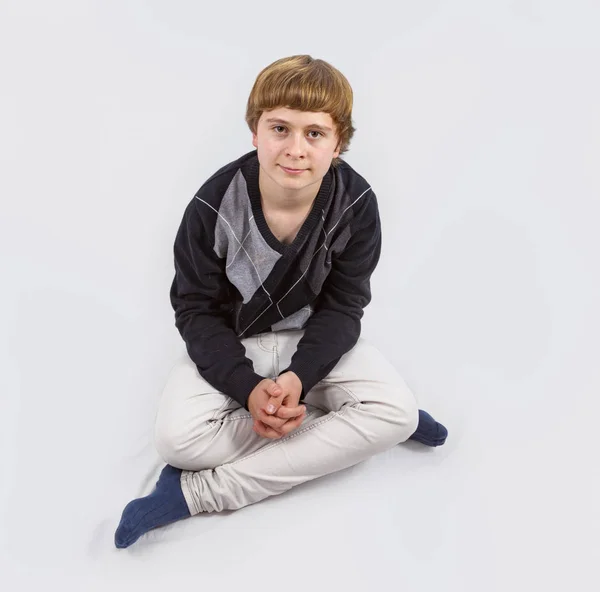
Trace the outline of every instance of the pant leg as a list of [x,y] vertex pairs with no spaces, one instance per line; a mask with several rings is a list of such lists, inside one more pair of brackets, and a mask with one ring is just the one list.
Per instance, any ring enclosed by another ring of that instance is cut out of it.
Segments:
[[[408,439],[416,429],[418,422],[418,409],[414,396],[396,371],[373,346],[361,339],[354,348],[343,357],[331,373],[308,393],[305,400],[309,412],[301,426],[284,438],[277,440],[264,439],[252,432],[252,417],[244,410],[230,410],[228,418],[216,419],[214,430],[221,430],[230,446],[222,446],[217,455],[209,448],[206,453],[212,462],[222,459],[222,463],[203,470],[183,471],[181,479],[182,489],[191,513],[238,509],[271,496],[280,494],[301,483],[347,468]],[[276,356],[274,376],[288,365],[303,331],[282,331],[268,335],[273,339]],[[228,451],[218,459],[222,450]]]
[[[253,432],[253,420],[250,413],[235,400],[218,391],[202,378],[192,361],[186,353],[172,368],[159,402],[155,430],[155,444],[160,455],[166,463],[181,469],[195,471],[210,469],[233,461],[242,456],[246,456],[271,442]],[[272,334],[266,333],[242,340],[248,358],[252,360],[256,373],[266,377],[276,377],[277,352]]]

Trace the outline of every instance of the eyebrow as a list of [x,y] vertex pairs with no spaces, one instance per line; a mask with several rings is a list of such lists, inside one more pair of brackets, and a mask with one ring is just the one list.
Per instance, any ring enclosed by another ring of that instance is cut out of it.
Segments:
[[[332,132],[333,131],[330,127],[320,125],[315,123],[313,124],[307,125],[305,129],[308,128],[318,129],[324,131]],[[279,118],[269,118],[265,119],[266,123],[279,123],[289,125],[289,122],[283,119]]]

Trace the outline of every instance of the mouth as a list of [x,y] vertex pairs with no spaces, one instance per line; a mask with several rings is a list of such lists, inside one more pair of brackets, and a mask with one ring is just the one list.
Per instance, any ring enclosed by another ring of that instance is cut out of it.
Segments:
[[281,165],[280,164],[281,169],[290,174],[299,174],[303,172],[308,169],[298,169],[288,168]]

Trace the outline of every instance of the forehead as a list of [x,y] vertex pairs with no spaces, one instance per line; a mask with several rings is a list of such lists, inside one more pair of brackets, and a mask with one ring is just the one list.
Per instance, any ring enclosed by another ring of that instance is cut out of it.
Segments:
[[334,124],[330,114],[322,112],[301,111],[290,109],[285,107],[281,107],[270,111],[263,112],[259,122],[272,123],[279,123],[284,122],[294,127],[305,127],[316,126],[333,129]]

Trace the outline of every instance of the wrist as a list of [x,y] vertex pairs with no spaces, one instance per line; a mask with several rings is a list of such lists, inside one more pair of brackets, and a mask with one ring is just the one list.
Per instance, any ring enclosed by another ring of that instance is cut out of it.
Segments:
[[289,391],[295,395],[298,399],[302,399],[304,396],[304,389],[303,384],[299,376],[294,372],[290,370],[286,370],[277,376],[277,380],[285,389],[289,389]]
[[286,376],[287,379],[290,379],[296,382],[300,385],[302,385],[302,382],[300,378],[294,371],[290,370],[285,371],[279,375],[279,377]]

